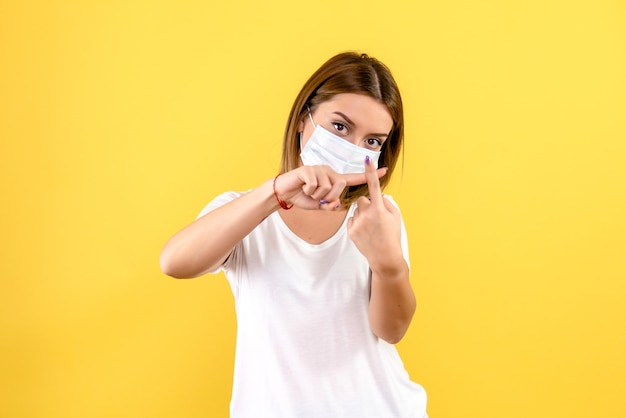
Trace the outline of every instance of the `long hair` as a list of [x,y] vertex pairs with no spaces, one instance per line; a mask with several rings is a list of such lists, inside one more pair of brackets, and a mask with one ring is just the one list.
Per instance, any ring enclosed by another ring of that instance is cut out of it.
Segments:
[[[317,106],[338,94],[353,93],[366,95],[385,105],[390,113],[393,121],[392,129],[383,145],[377,167],[388,167],[387,174],[380,179],[381,190],[389,183],[403,146],[404,127],[402,102],[398,87],[390,71],[383,63],[368,55],[351,52],[344,52],[333,57],[323,64],[306,82],[293,103],[284,133],[280,173],[296,169],[300,164],[300,142],[298,138],[298,126],[309,111],[313,112]],[[366,185],[351,186],[346,189],[341,197],[342,205],[347,206],[359,197],[368,195],[368,189]]]

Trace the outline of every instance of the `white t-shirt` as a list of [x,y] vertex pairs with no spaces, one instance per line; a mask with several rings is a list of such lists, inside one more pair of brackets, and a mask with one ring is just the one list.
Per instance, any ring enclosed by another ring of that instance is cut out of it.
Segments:
[[[268,217],[237,245],[223,267],[234,296],[238,323],[233,390],[230,411],[233,418],[426,418],[426,394],[421,386],[411,381],[394,346],[377,337],[372,333],[368,319],[368,309],[371,277],[368,262],[347,235],[347,219],[352,216],[357,205],[353,204],[341,228],[329,240],[317,245],[307,243],[290,230],[276,211]],[[238,197],[243,193],[228,192],[219,196],[203,209],[200,216]],[[408,251],[405,228],[402,223],[402,247],[408,264]]]

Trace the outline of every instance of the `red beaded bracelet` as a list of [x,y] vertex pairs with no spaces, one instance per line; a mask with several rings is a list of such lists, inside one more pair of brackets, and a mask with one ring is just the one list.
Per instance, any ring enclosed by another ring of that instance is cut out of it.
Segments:
[[279,198],[275,188],[277,178],[283,173],[279,173],[274,179],[273,185],[273,189],[274,195],[278,203],[282,209],[288,210],[292,208],[294,204],[289,205],[284,201]]

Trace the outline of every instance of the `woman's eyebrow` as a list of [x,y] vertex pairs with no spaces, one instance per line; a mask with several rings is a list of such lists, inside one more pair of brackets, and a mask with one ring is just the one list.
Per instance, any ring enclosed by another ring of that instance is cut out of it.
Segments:
[[351,119],[341,112],[337,111],[333,112],[333,113],[338,115],[344,119],[345,119],[347,123],[354,126],[354,122]]
[[[338,115],[344,119],[347,123],[353,126],[355,126],[354,122],[348,117],[346,115],[339,111],[335,111],[334,114]],[[371,133],[370,135],[382,137],[388,137],[388,134],[386,133]]]

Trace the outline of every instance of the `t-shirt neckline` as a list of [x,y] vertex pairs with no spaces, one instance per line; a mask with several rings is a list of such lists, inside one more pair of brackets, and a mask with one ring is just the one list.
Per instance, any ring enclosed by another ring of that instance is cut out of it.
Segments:
[[277,224],[287,237],[298,245],[306,246],[312,249],[317,249],[322,250],[332,245],[347,233],[347,223],[349,218],[353,216],[354,211],[356,207],[355,203],[352,203],[347,212],[340,226],[331,237],[318,244],[312,244],[303,239],[290,229],[280,215],[278,211],[276,211],[270,216],[275,219]]

